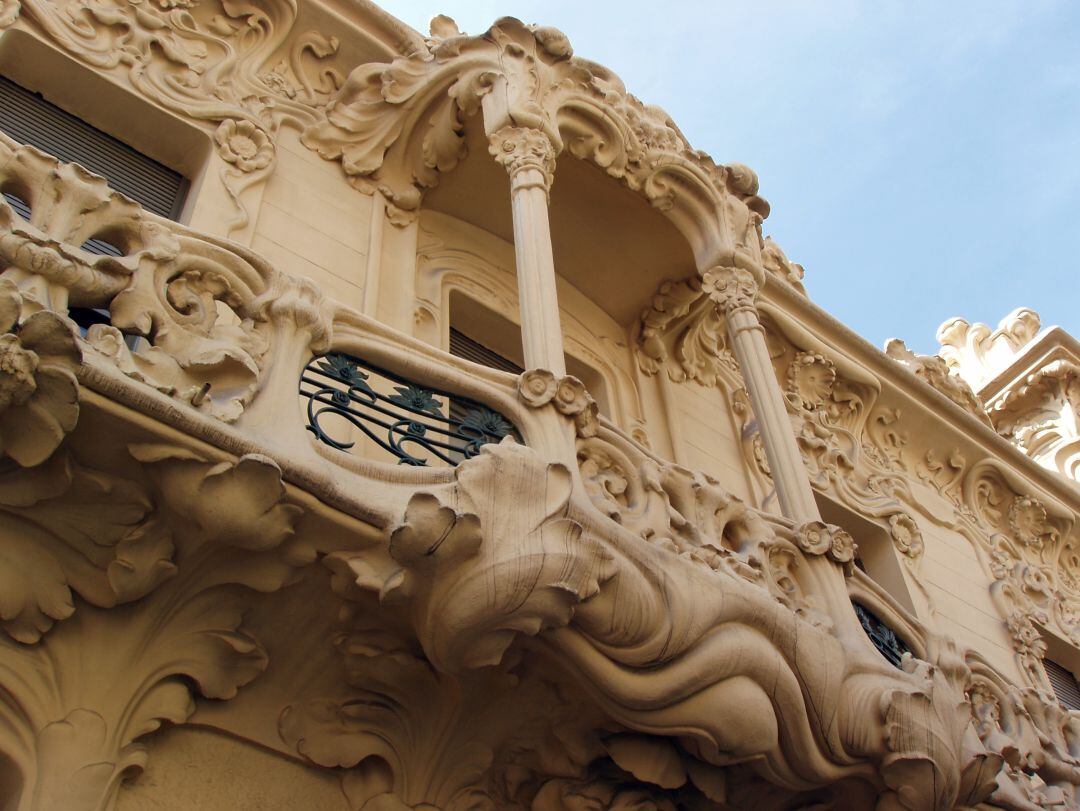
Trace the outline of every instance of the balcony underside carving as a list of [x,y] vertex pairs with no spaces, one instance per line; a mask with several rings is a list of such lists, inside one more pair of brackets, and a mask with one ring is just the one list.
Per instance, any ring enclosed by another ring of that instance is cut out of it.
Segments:
[[[21,790],[18,808],[107,809],[152,752],[159,725],[197,721],[338,774],[352,808],[699,807],[780,809],[815,803],[826,808],[943,811],[989,802],[1008,809],[1049,808],[1057,797],[1075,803],[1078,718],[1004,681],[972,654],[910,622],[904,639],[919,654],[894,669],[865,638],[841,635],[818,604],[817,559],[851,566],[851,537],[821,523],[799,525],[756,511],[706,477],[664,461],[600,421],[581,382],[535,369],[518,378],[469,366],[323,300],[312,286],[280,274],[254,255],[145,214],[89,176],[4,141],[3,175],[42,190],[29,224],[0,207],[0,315],[6,319],[0,358],[0,509],[5,514],[0,603],[0,710],[5,789]],[[453,468],[404,470],[320,449],[308,438],[295,385],[310,357],[334,348],[497,408],[520,429],[524,445],[507,439]],[[876,390],[818,351],[782,349],[792,419],[815,427],[831,483],[863,468],[848,444],[875,434]],[[1060,555],[1071,532],[1052,507],[1009,501],[1014,484],[1000,472],[977,466],[958,480],[975,522],[1008,527],[1026,547]],[[69,304],[107,309],[112,324],[81,337],[66,313]],[[120,258],[91,257],[78,246],[103,228],[122,237]],[[896,434],[876,451],[881,469],[901,464],[909,447]]]

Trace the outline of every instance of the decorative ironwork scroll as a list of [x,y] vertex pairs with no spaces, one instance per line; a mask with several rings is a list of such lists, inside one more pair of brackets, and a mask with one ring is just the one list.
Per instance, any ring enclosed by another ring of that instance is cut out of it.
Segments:
[[897,668],[901,667],[902,658],[905,653],[910,653],[910,648],[894,631],[869,609],[857,602],[852,602],[855,612],[863,629],[872,643],[882,656]]
[[322,422],[328,413],[344,419],[381,448],[398,459],[400,464],[426,466],[431,458],[453,465],[477,455],[483,445],[498,442],[509,435],[521,440],[517,430],[503,415],[475,401],[438,390],[426,388],[344,353],[331,353],[311,359],[302,373],[299,391],[307,400],[308,428],[321,442],[341,450],[350,450],[357,442],[332,437]]

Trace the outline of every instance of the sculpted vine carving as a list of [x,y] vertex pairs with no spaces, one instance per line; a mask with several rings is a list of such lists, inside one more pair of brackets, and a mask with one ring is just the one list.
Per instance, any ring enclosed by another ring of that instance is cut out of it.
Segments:
[[22,467],[32,467],[45,461],[77,423],[79,409],[75,369],[81,361],[81,353],[76,343],[72,325],[59,315],[51,312],[34,312],[20,324],[22,298],[14,284],[0,275],[0,457],[9,457]]
[[701,278],[694,277],[682,282],[667,281],[663,284],[640,320],[637,357],[639,366],[646,374],[655,375],[663,368],[673,381],[693,380],[710,387],[721,383],[729,387],[742,386],[736,361],[727,343],[724,320],[703,292]]
[[[226,166],[220,170],[223,183],[238,209],[230,230],[245,226],[248,216],[239,198],[245,189],[272,170],[274,162],[274,136],[284,120],[292,120],[304,125],[315,122],[318,110],[343,81],[340,72],[323,62],[338,52],[338,40],[312,31],[294,31],[299,8],[295,0],[259,0],[249,3],[208,0],[197,2],[158,0],[149,3],[12,0],[0,7],[0,30],[13,25],[24,25],[76,59],[99,71],[111,73],[150,101],[191,120],[216,126],[215,141]],[[280,54],[278,63],[270,64],[274,54]]]

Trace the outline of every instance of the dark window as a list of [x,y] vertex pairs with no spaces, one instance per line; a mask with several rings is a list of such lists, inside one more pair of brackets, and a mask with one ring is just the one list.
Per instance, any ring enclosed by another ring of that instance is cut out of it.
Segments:
[[[172,219],[179,215],[187,185],[183,176],[50,103],[40,96],[0,76],[0,130],[17,142],[31,145],[65,162],[74,162],[105,178],[111,186],[152,212]],[[23,217],[30,215],[27,202],[5,192],[4,196]],[[116,253],[116,247],[100,240],[91,240],[102,243],[97,252]]]
[[902,666],[903,655],[910,652],[908,645],[884,622],[872,611],[860,603],[854,601],[852,604],[861,626],[871,642],[881,655],[894,666],[898,668]]
[[1058,700],[1062,705],[1071,710],[1080,710],[1080,686],[1071,670],[1049,659],[1043,659],[1043,666]]
[[450,332],[450,354],[483,365],[518,375],[524,371],[521,367],[475,340],[451,327]]

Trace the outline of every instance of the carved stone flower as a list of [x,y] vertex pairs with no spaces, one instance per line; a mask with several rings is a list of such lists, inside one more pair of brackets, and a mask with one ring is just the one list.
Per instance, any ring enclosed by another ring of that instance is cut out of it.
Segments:
[[23,467],[35,466],[45,461],[74,427],[79,416],[78,386],[74,371],[82,360],[71,326],[56,313],[45,311],[36,312],[18,326],[22,298],[9,280],[0,280],[0,455],[8,455]]
[[814,410],[821,407],[831,397],[836,378],[836,371],[834,365],[822,355],[810,352],[800,352],[794,358],[789,368],[787,378],[787,395],[796,407],[808,410]]
[[268,166],[273,158],[274,147],[267,133],[248,120],[225,119],[215,133],[215,140],[218,145],[220,154],[224,160],[237,166],[241,171],[248,172],[260,170]]
[[796,545],[805,553],[812,555],[826,555],[835,562],[845,566],[853,562],[855,555],[855,544],[851,535],[839,527],[819,521],[811,521],[801,525],[796,529],[795,536]]
[[554,398],[559,384],[557,379],[551,371],[544,369],[534,369],[525,372],[520,376],[518,384],[518,392],[523,401],[530,406],[537,408],[547,404]]
[[752,306],[758,291],[758,284],[751,272],[742,268],[724,267],[717,267],[706,271],[702,275],[701,291],[726,311],[742,307]]
[[896,547],[904,554],[914,559],[922,554],[924,546],[921,532],[913,519],[905,513],[898,513],[888,517],[888,521],[890,528],[890,533]]
[[555,406],[563,415],[574,416],[585,410],[591,398],[582,382],[575,377],[568,375],[559,380],[554,399]]

